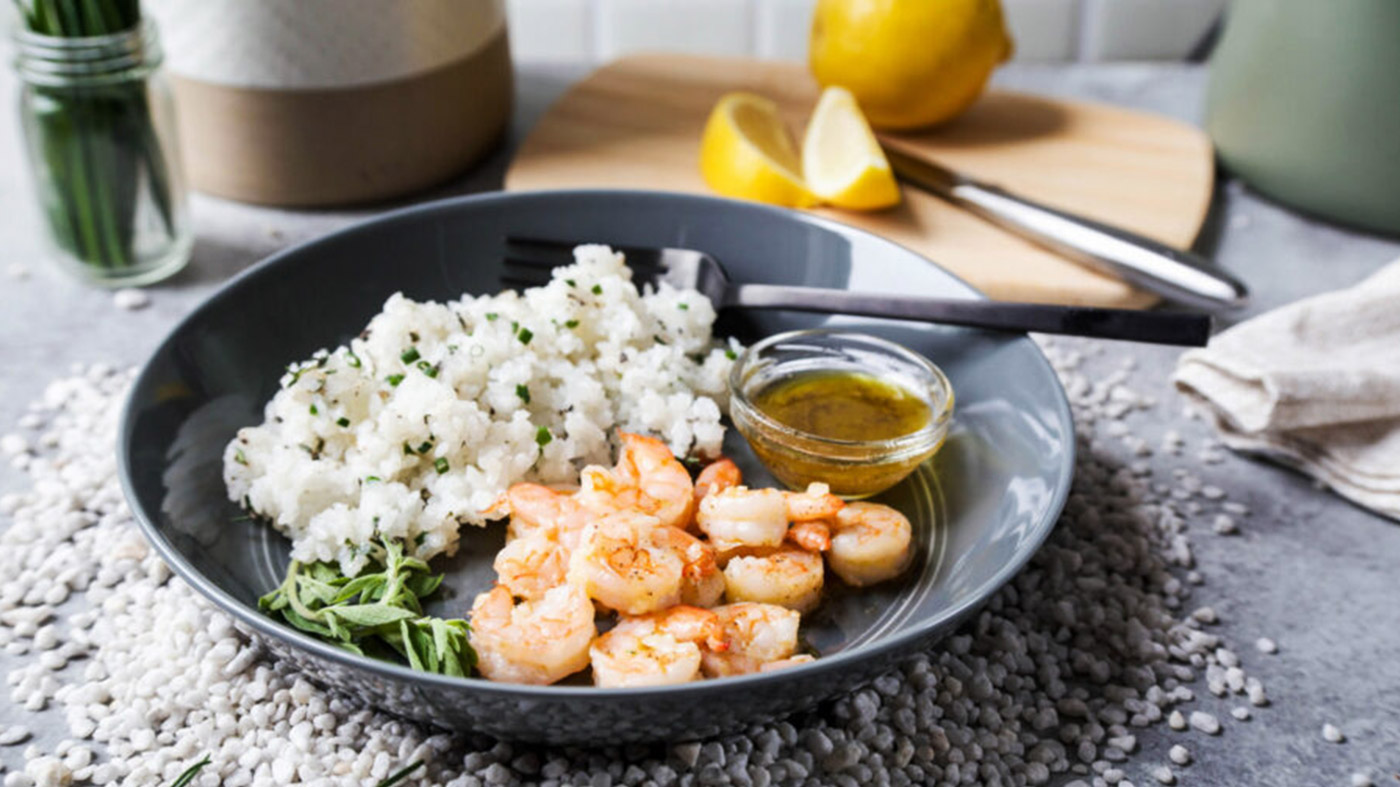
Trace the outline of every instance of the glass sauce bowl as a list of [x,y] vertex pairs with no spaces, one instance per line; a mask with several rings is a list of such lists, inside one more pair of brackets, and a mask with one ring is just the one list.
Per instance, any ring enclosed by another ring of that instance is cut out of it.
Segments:
[[[939,450],[947,433],[954,405],[953,388],[940,369],[924,357],[896,343],[865,334],[820,329],[783,333],[764,339],[743,351],[729,374],[730,417],[760,460],[782,483],[797,490],[815,482],[828,484],[832,492],[850,501],[872,496],[898,483]],[[803,373],[856,372],[892,384],[922,399],[928,408],[929,421],[915,431],[887,439],[858,440],[838,439],[794,428],[763,411],[757,401],[765,390]]]

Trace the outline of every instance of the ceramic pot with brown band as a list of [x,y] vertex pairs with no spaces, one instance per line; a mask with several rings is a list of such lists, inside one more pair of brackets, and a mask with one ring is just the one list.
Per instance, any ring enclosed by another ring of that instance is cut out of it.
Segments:
[[479,160],[499,138],[511,113],[513,78],[503,0],[148,0],[147,6],[163,26],[187,170],[194,188],[210,194],[253,203],[307,207],[373,201],[415,191],[445,180]]

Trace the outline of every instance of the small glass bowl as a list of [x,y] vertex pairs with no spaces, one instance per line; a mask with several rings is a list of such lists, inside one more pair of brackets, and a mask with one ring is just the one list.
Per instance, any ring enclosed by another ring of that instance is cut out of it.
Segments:
[[[757,343],[743,351],[729,373],[731,419],[762,462],[782,483],[799,491],[814,481],[829,484],[832,492],[850,501],[871,496],[896,485],[939,450],[946,436],[954,405],[953,387],[939,368],[922,356],[898,344],[869,335],[831,330],[807,330],[778,334]],[[794,374],[819,371],[858,371],[898,385],[923,398],[930,410],[930,422],[915,432],[891,439],[869,441],[834,439],[796,429],[774,419],[754,406],[754,397],[765,388]]]

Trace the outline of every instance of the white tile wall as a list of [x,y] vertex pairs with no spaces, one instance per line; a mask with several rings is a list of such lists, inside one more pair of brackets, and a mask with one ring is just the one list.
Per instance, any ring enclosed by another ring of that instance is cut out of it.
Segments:
[[[666,50],[804,60],[814,0],[508,0],[513,51],[521,62],[602,62],[630,52]],[[1229,0],[1001,0],[1016,44],[1016,60],[1027,61],[1178,59],[1190,52]]]
[[1079,15],[1079,0],[1003,0],[1003,8],[1015,46],[1014,59],[1021,61],[1067,61],[1075,59],[1078,47]]
[[754,53],[754,0],[593,0],[597,51],[602,60],[609,60],[632,52],[661,50],[722,55],[749,55]]
[[595,58],[592,11],[584,0],[509,0],[507,7],[510,41],[513,57],[522,62],[590,62]]
[[1227,0],[1085,0],[1081,58],[1087,60],[1159,59],[1180,59],[1189,54],[1227,4]]
[[789,60],[806,60],[812,15],[817,0],[756,0],[758,7],[756,26],[757,55],[763,58]]

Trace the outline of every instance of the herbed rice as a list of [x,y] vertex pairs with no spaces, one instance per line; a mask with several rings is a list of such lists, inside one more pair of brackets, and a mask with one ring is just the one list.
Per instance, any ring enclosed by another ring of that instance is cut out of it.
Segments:
[[484,525],[487,510],[510,483],[529,480],[547,483],[575,482],[583,465],[611,463],[616,429],[657,435],[678,455],[717,455],[722,441],[721,409],[726,403],[725,381],[738,343],[718,343],[710,334],[716,311],[702,294],[665,285],[638,291],[620,253],[596,244],[575,249],[575,265],[556,270],[547,286],[441,303],[419,303],[395,293],[358,339],[289,368],[280,390],[266,406],[264,424],[242,429],[224,452],[224,473],[230,498],[265,517],[291,538],[296,561],[335,560],[351,576],[364,566],[368,544],[377,536],[403,539],[423,559],[455,551],[459,524]]

